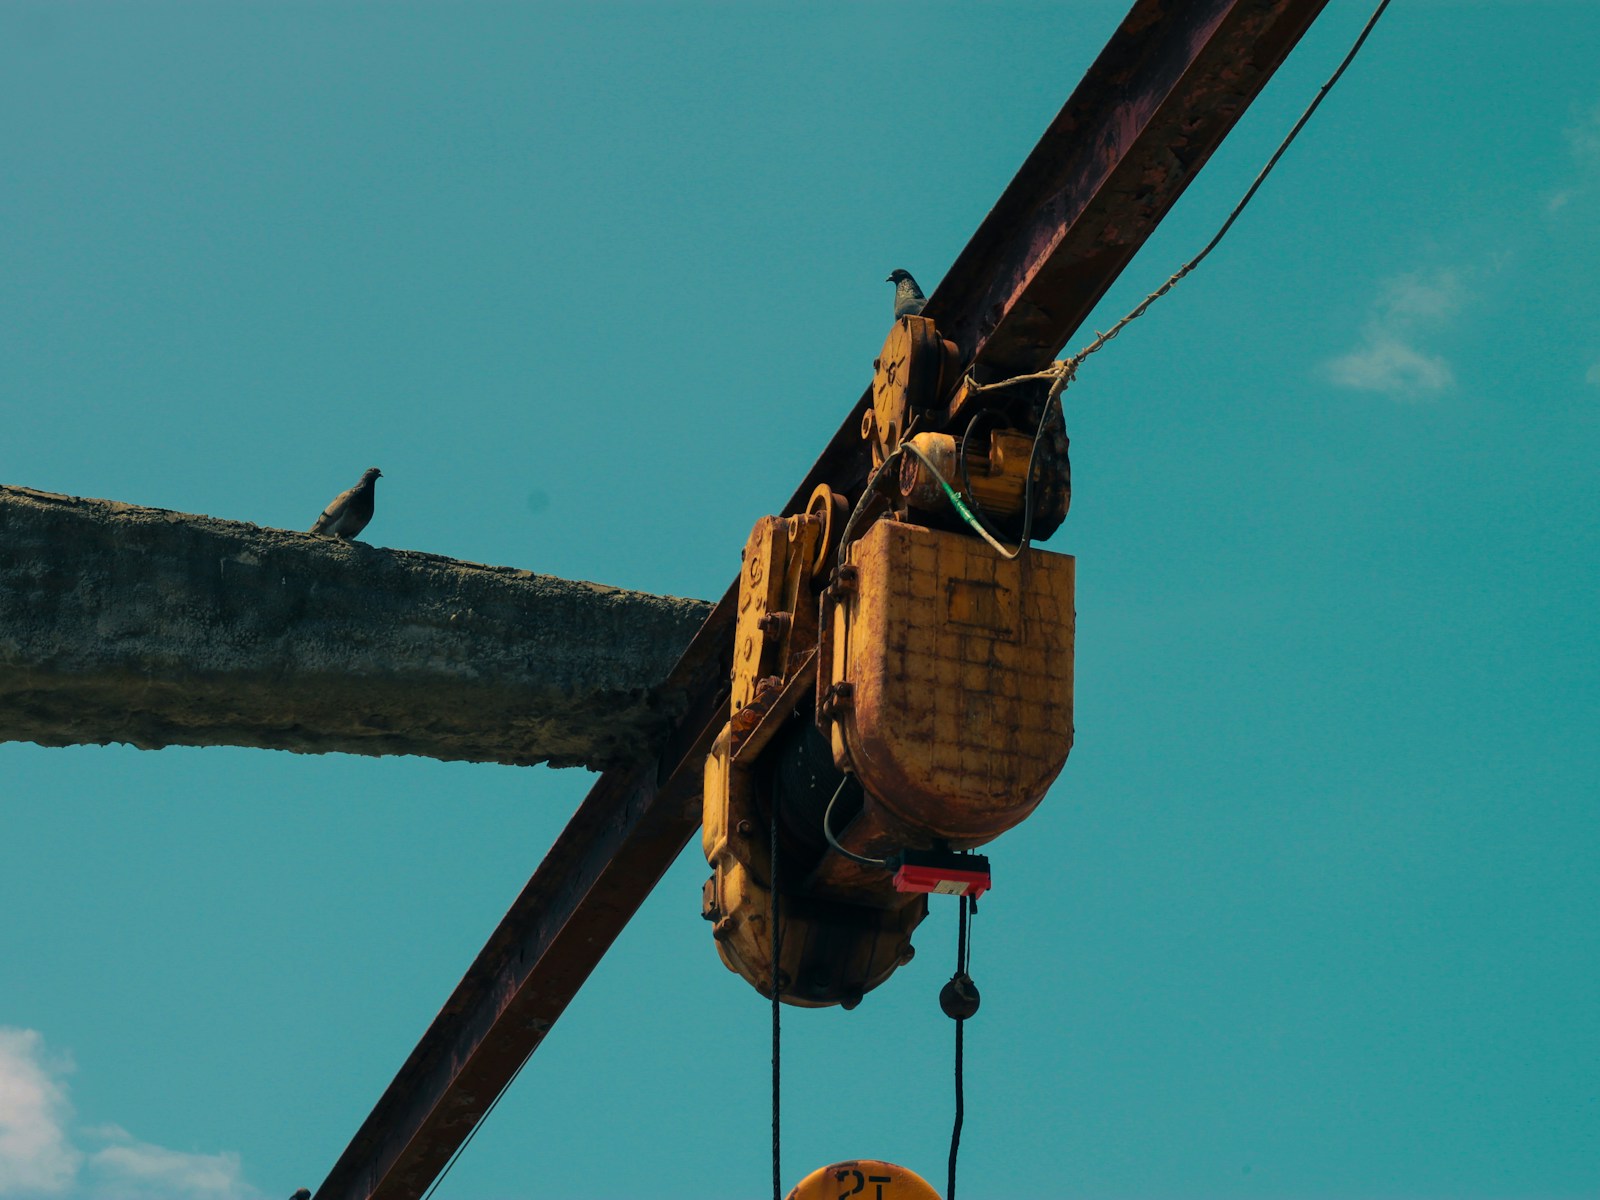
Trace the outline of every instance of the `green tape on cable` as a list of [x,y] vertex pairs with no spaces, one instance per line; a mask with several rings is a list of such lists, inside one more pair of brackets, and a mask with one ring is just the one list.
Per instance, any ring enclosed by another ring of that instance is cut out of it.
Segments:
[[951,503],[961,517],[976,530],[983,531],[975,515],[968,507],[959,493],[948,483],[941,479],[940,484]]

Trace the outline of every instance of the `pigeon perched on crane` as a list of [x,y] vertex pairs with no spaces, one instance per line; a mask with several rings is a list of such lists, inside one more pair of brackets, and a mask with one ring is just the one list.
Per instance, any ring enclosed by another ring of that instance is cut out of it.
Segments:
[[885,281],[896,283],[894,302],[894,318],[898,321],[901,317],[919,315],[925,304],[924,294],[911,274],[903,269],[895,269]]
[[375,503],[375,482],[383,473],[376,467],[366,470],[355,486],[341,493],[332,500],[308,532],[315,534],[327,534],[349,540],[360,533],[373,518]]

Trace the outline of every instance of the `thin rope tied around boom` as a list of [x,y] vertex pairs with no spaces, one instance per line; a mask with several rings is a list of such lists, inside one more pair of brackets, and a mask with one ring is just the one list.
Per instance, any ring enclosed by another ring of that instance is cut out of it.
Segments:
[[1319,106],[1353,61],[1392,0],[1381,0],[1348,52],[1285,137],[1212,238],[1197,254],[1105,332],[1098,332],[1094,340],[1074,355],[1055,362],[1047,369],[985,385],[977,383],[969,373],[964,380],[969,395],[978,395],[1028,382],[1051,380],[1052,386],[1047,405],[1066,389],[1084,360],[1101,349],[1130,323],[1140,317],[1200,264],[1223,239]]

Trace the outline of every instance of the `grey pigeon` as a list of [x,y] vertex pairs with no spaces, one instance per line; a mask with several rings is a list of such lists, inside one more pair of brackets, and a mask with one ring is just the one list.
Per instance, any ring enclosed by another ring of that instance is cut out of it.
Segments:
[[300,1188],[293,1193],[289,1200],[310,1200],[312,1194],[309,1189],[304,1188]]
[[894,318],[898,320],[903,317],[920,314],[925,304],[925,296],[910,273],[902,269],[895,269],[885,281],[896,283],[894,302]]
[[375,482],[382,474],[378,468],[369,468],[363,474],[357,485],[339,494],[327,507],[308,532],[319,534],[329,534],[347,539],[352,538],[366,527],[374,514]]

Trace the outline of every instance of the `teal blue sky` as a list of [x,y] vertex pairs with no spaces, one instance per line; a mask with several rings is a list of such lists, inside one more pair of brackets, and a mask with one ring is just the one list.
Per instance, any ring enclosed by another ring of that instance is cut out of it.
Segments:
[[[962,1197],[1557,1197],[1600,1194],[1597,593],[1600,433],[1600,3],[1401,1],[1217,254],[1089,365],[1069,395],[1076,498],[1050,548],[1079,556],[1077,748],[1038,815],[992,846],[998,884],[976,921],[973,967],[985,1004],[969,1030]],[[751,523],[783,502],[863,387],[889,321],[891,267],[934,285],[1121,17],[1125,3],[871,5],[36,3],[0,3],[0,481],[299,529],[369,464],[386,472],[368,541],[678,595],[720,595]],[[591,782],[583,772],[229,750],[51,749],[0,745],[0,1198],[274,1200],[320,1180]],[[752,1196],[768,1188],[767,1008],[718,962],[698,907],[704,864],[692,847],[663,881],[437,1194],[439,1198]],[[937,905],[911,964],[857,1009],[788,1016],[785,1175],[868,1154],[941,1178],[949,1131],[951,1028],[935,1001],[954,955],[953,911]],[[1090,321],[1103,328],[1203,244],[1360,29],[1368,3],[1335,0]]]

